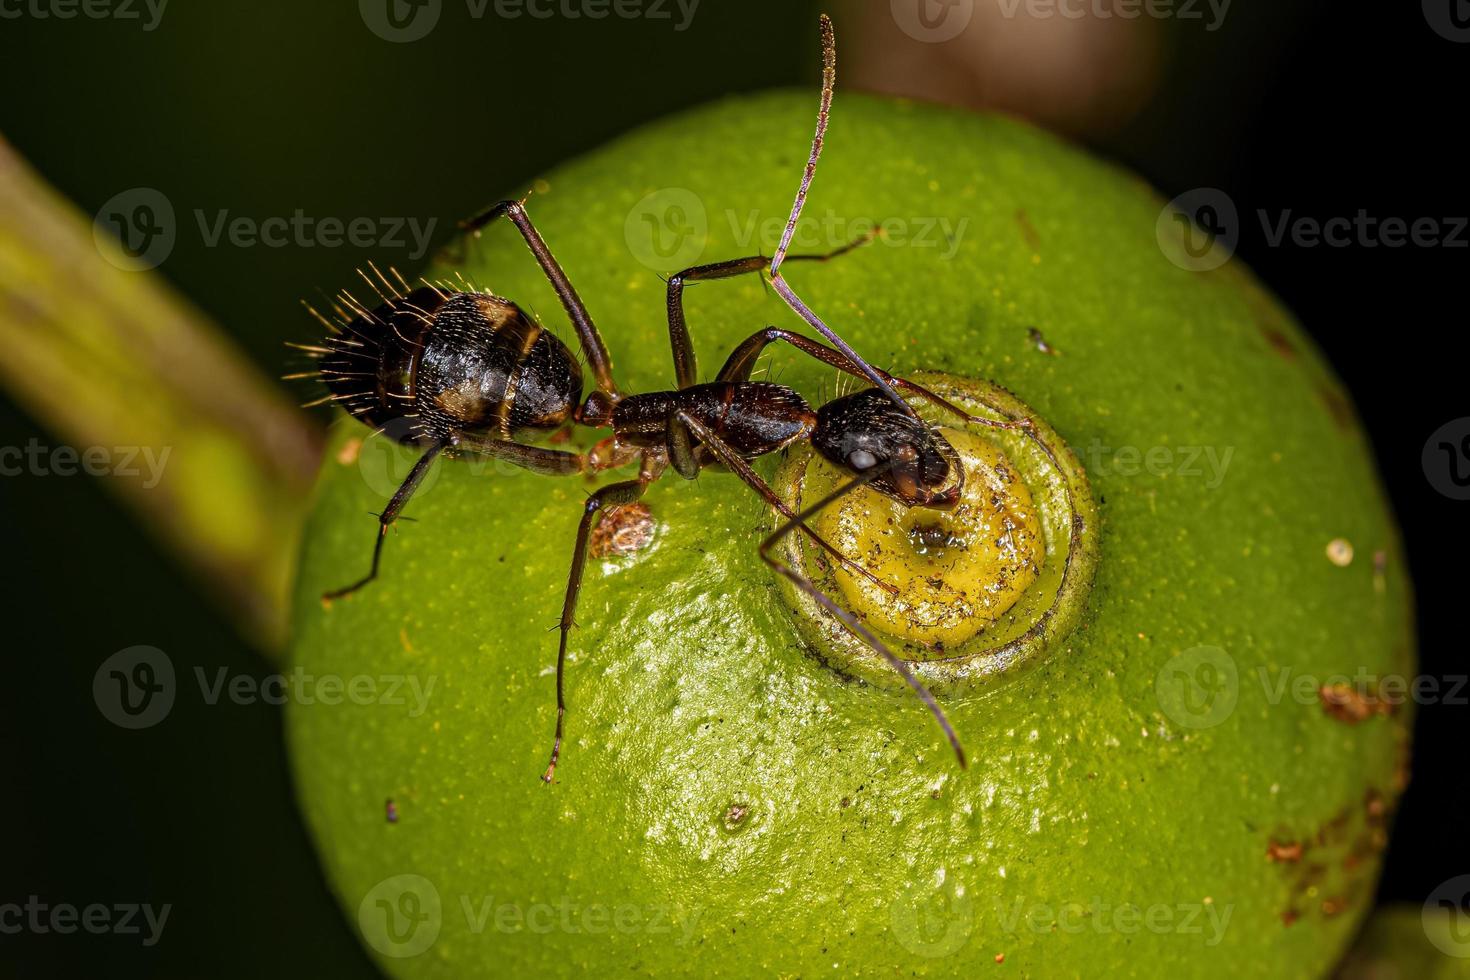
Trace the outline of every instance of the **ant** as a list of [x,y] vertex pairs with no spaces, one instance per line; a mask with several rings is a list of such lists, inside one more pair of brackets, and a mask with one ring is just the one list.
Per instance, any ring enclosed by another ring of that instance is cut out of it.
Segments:
[[[546,475],[588,474],[639,462],[638,477],[602,487],[587,498],[579,526],[561,614],[556,674],[557,718],[553,746],[543,781],[552,782],[561,751],[565,710],[563,670],[593,525],[608,508],[633,502],[671,466],[680,477],[693,481],[705,466],[724,466],[784,516],[786,523],[765,539],[758,552],[765,563],[809,595],[882,656],[914,691],[938,723],[963,768],[967,761],[958,737],[936,700],[903,660],[795,568],[771,553],[776,543],[798,529],[833,558],[891,593],[898,591],[840,553],[805,523],[812,514],[845,493],[866,484],[909,507],[948,508],[959,502],[965,476],[956,450],[898,394],[901,389],[968,423],[1031,430],[1029,418],[998,420],[971,415],[920,385],[877,369],[860,357],[799,298],[780,273],[784,260],[826,261],[861,244],[861,240],[825,254],[787,255],[827,132],[835,78],[835,40],[830,18],[820,17],[823,78],[816,132],[792,210],[774,257],[753,256],[688,268],[667,281],[667,315],[677,389],[625,395],[614,382],[610,357],[586,307],[519,201],[501,201],[460,226],[470,236],[504,216],[519,232],[568,314],[595,384],[584,400],[582,370],[570,350],[508,299],[448,285],[392,283],[374,268],[386,293],[364,275],[383,301],[371,310],[344,294],[324,346],[305,348],[320,360],[316,374],[350,415],[423,452],[380,516],[369,572],[354,583],[325,593],[324,600],[346,597],[377,578],[385,537],[438,455],[482,454]],[[685,284],[761,272],[769,263],[770,282],[786,303],[833,346],[770,325],[736,346],[713,382],[698,383],[695,357],[683,309]],[[751,465],[751,460],[782,450],[804,439],[823,457],[856,478],[802,513],[794,513]],[[759,355],[776,341],[873,385],[812,408],[795,389],[749,378]],[[516,436],[555,430],[570,422],[614,433],[585,454],[517,442]]]

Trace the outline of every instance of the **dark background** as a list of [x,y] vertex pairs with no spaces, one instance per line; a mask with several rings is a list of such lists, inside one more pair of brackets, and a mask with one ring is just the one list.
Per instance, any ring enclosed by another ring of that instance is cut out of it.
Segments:
[[[703,2],[686,33],[651,21],[467,20],[455,0],[445,10],[468,24],[410,45],[390,45],[367,31],[352,0],[171,4],[156,32],[110,20],[0,20],[0,133],[89,216],[118,191],[142,185],[163,190],[181,213],[179,243],[160,272],[222,324],[266,373],[282,373],[282,340],[310,335],[296,300],[336,286],[366,259],[414,265],[390,249],[211,249],[184,224],[194,207],[259,217],[286,214],[438,217],[441,239],[454,219],[639,123],[729,93],[815,81],[814,8],[795,2]],[[262,677],[270,670],[96,480],[0,478],[8,636],[0,704],[7,781],[0,817],[0,901],[174,903],[164,943],[144,951],[133,936],[0,936],[0,976],[84,975],[363,975],[374,972],[328,894],[293,803],[277,708],[178,702],[166,725],[123,733],[101,718],[91,698],[91,675],[109,653],[139,643],[166,649],[181,672],[199,666]],[[1465,248],[1270,247],[1253,216],[1257,208],[1312,216],[1445,217],[1470,214],[1463,176],[1463,95],[1470,49],[1434,33],[1417,3],[1352,11],[1334,2],[1237,3],[1219,31],[1168,23],[1161,83],[1137,117],[1087,141],[1151,180],[1168,197],[1201,185],[1225,189],[1244,217],[1239,253],[1300,317],[1352,391],[1404,529],[1418,594],[1423,672],[1440,676],[1466,673],[1462,633],[1470,507],[1436,493],[1420,465],[1423,443],[1440,424],[1467,414],[1464,377],[1470,345],[1456,285],[1470,254]],[[1413,783],[1398,815],[1380,898],[1419,904],[1441,880],[1470,870],[1457,785],[1466,706],[1430,705],[1419,712]],[[0,446],[57,440],[0,395]],[[855,4],[831,3],[841,31]]]

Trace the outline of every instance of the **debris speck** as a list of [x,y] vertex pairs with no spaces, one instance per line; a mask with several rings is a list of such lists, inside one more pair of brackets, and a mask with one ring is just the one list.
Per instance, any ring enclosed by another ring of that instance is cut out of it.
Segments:
[[1060,352],[1046,340],[1041,331],[1037,327],[1028,328],[1028,337],[1030,340],[1041,353],[1056,357]]
[[594,558],[630,556],[647,547],[654,535],[655,522],[649,507],[640,501],[610,508],[593,531],[589,547],[590,555]]
[[361,438],[354,437],[343,443],[336,455],[337,462],[342,465],[351,465],[358,460],[363,441]]
[[727,809],[724,815],[723,822],[728,830],[738,830],[748,818],[750,809],[747,804],[739,803],[733,803]]
[[1331,562],[1339,567],[1347,567],[1353,561],[1354,553],[1353,546],[1346,538],[1335,538],[1329,542],[1326,548],[1326,555]]

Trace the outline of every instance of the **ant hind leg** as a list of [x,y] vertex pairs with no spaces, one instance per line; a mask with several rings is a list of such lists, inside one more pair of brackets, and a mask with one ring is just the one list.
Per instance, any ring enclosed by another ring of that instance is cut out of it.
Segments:
[[547,784],[552,782],[559,759],[563,738],[563,722],[566,709],[564,693],[565,664],[569,631],[574,622],[574,617],[582,582],[590,536],[595,523],[608,508],[632,502],[642,496],[653,476],[649,468],[645,468],[639,479],[611,484],[599,489],[587,499],[579,526],[558,629],[560,634],[556,670],[556,695],[557,707],[554,740],[548,766],[541,779]]
[[376,579],[379,569],[383,546],[388,528],[396,521],[404,507],[422,482],[431,464],[446,446],[444,442],[436,442],[429,445],[414,465],[385,508],[379,516],[379,528],[374,547],[370,570],[366,576],[347,586],[323,593],[322,599],[328,601],[345,597],[357,591]]

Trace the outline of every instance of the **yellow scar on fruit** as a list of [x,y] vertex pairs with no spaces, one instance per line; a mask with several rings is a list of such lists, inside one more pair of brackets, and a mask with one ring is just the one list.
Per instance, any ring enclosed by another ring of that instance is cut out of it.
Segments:
[[[879,630],[933,649],[952,648],[972,638],[1006,612],[1035,580],[1046,553],[1037,509],[1027,487],[998,445],[974,432],[945,428],[940,431],[958,453],[965,474],[961,500],[949,510],[905,506],[869,487],[859,488],[811,518],[811,528],[898,592],[891,595],[869,580],[838,564],[831,570],[847,606]],[[843,480],[830,465],[816,458],[811,463],[824,482]]]

